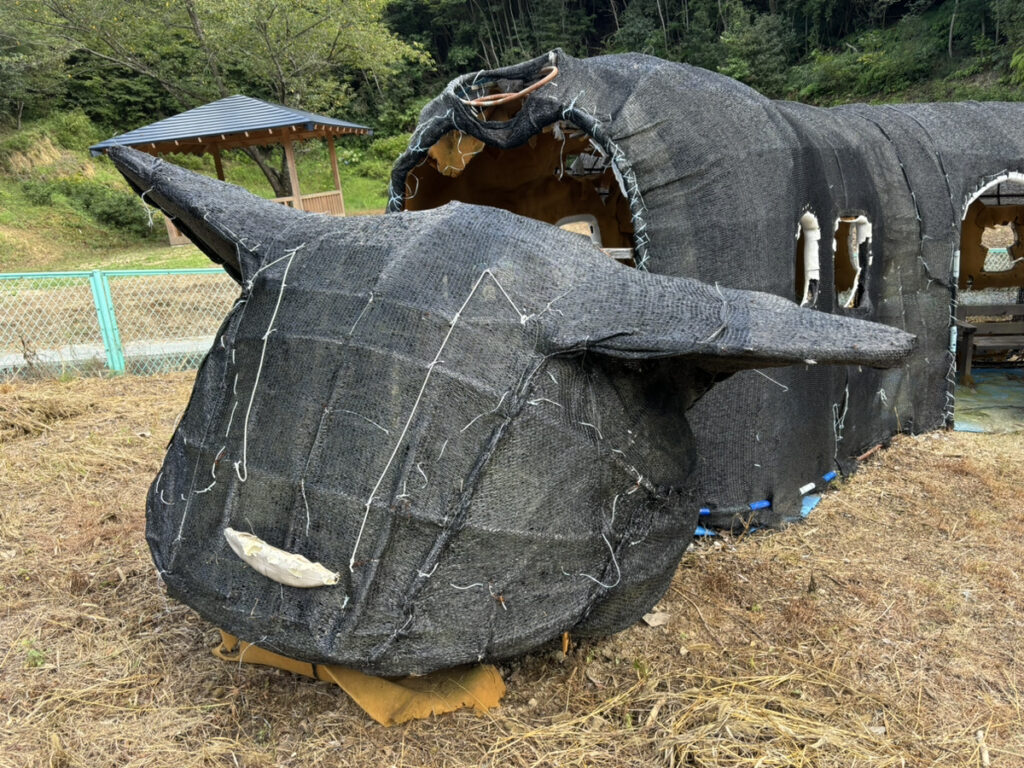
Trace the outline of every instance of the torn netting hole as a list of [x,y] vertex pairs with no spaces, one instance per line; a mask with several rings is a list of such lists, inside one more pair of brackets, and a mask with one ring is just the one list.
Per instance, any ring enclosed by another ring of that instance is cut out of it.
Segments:
[[835,262],[834,274],[836,305],[850,310],[860,306],[865,292],[868,269],[872,261],[871,243],[872,239],[872,226],[865,215],[841,216],[835,221],[833,249]]
[[796,232],[797,243],[795,265],[795,300],[805,307],[812,307],[816,305],[820,280],[820,256],[819,245],[821,234],[817,217],[809,211],[805,211],[800,218]]
[[[461,103],[421,122],[405,153],[397,160],[389,188],[388,212],[429,209],[454,201],[490,205],[555,225],[562,219],[589,215],[597,219],[604,249],[621,262],[644,269],[650,255],[647,214],[638,179],[623,149],[608,136],[601,119],[576,105],[577,97],[562,112],[515,147],[502,148],[491,137],[494,133],[494,122],[484,125],[472,117]],[[518,191],[505,172],[478,173],[482,165],[502,169],[493,159],[501,153],[519,153],[522,162],[507,162],[505,167],[521,175],[535,159],[527,156],[541,144],[551,162],[541,163],[543,172],[534,176],[534,181],[563,183],[590,178],[593,183],[586,188],[587,205],[582,209],[550,204],[558,195],[545,199],[533,190],[526,194],[524,183]],[[503,180],[505,188],[488,195],[484,186]]]

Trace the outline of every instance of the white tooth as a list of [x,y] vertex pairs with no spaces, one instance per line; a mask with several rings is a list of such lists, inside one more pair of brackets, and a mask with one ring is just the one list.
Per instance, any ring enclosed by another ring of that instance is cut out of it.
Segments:
[[331,571],[318,562],[312,562],[304,556],[286,551],[270,545],[253,534],[240,532],[229,527],[224,530],[224,535],[232,550],[248,565],[261,574],[274,581],[289,586],[308,588],[338,584],[340,577],[339,573]]

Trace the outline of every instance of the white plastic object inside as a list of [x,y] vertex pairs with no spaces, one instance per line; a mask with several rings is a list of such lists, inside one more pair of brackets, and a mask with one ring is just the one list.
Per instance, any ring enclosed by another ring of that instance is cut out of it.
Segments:
[[331,571],[318,562],[312,562],[302,555],[291,553],[271,545],[252,534],[238,531],[228,527],[224,531],[224,536],[232,550],[248,565],[264,576],[276,582],[289,586],[304,588],[309,588],[334,585],[340,581],[339,573]]
[[581,223],[589,226],[589,235],[592,242],[598,246],[602,246],[602,237],[599,224],[595,216],[591,214],[578,214],[561,218],[556,222],[555,227],[562,228],[566,225]]
[[821,237],[820,227],[817,219],[810,211],[806,211],[800,218],[796,236],[798,240],[802,233],[804,238],[802,258],[804,270],[804,283],[801,300],[801,304],[805,305],[810,297],[810,288],[812,281],[816,282],[820,280],[819,242]]

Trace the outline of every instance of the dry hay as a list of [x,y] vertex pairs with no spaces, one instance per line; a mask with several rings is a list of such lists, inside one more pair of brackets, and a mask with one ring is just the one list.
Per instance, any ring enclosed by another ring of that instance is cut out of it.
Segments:
[[3,165],[7,171],[16,175],[25,175],[36,169],[55,165],[62,157],[62,152],[54,145],[49,137],[44,135],[34,140],[29,148],[23,151],[11,152],[4,160]]
[[638,626],[605,641],[576,644],[566,659],[555,645],[503,667],[510,692],[501,708],[484,719],[465,712],[387,730],[371,722],[336,688],[272,670],[223,664],[209,655],[218,633],[189,610],[165,598],[143,540],[143,497],[188,394],[190,374],[150,378],[27,383],[0,387],[0,766],[11,766],[444,766],[983,766],[1024,766],[1023,649],[1018,640],[1024,618],[1024,509],[1018,477],[1024,458],[1022,435],[985,436],[949,432],[896,440],[892,448],[874,455],[842,492],[829,494],[805,524],[777,533],[701,545],[687,555],[659,608],[671,617],[662,627]]

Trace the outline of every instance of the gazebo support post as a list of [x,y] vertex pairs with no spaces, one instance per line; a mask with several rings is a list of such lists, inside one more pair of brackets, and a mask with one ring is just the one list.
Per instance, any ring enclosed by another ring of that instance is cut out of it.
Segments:
[[338,193],[341,205],[341,215],[346,216],[344,201],[336,152],[335,147],[334,136],[329,134],[327,137],[327,143],[332,170],[336,189]]
[[210,149],[210,151],[213,156],[217,177],[219,180],[224,181],[225,177],[219,145],[214,144]]
[[282,141],[284,149],[292,194],[294,200],[293,205],[297,210],[303,210],[302,198],[299,183],[295,158],[293,142],[286,139]]

